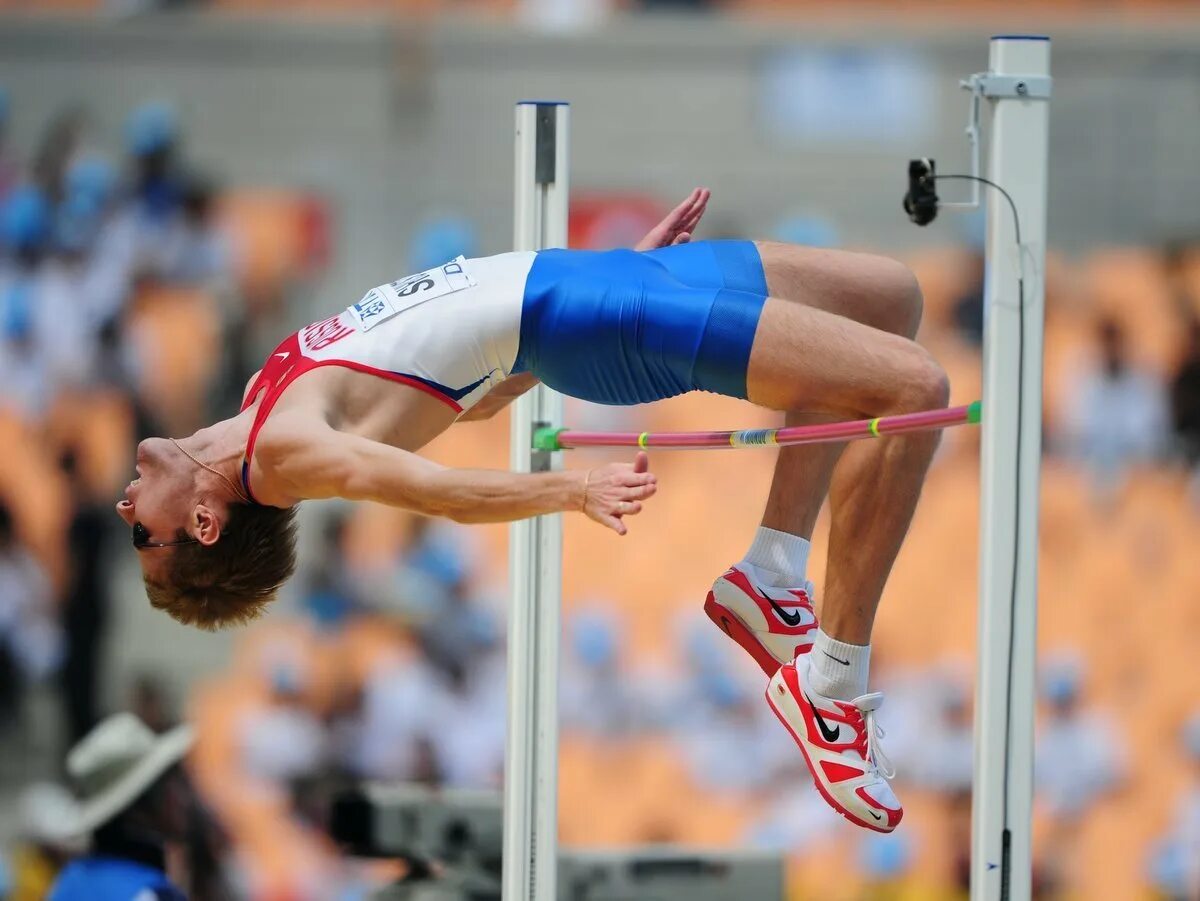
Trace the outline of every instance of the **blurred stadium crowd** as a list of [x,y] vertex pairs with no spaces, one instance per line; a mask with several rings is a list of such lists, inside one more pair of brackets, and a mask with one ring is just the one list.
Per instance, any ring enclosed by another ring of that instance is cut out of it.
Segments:
[[[233,410],[259,350],[330,249],[323,209],[310,199],[225,189],[190,165],[181,126],[170,106],[149,103],[130,111],[120,152],[96,144],[83,109],[56,116],[27,160],[4,147],[3,124],[21,105],[0,93],[0,434],[7,464],[0,478],[0,742],[0,781],[20,782],[13,756],[29,692],[50,685],[60,696],[66,746],[46,750],[59,759],[101,719],[105,629],[118,591],[139,591],[113,574],[127,535],[109,508],[127,474],[129,448],[144,434],[186,434],[211,412]],[[1200,257],[1182,243],[1162,252],[1121,249],[1052,264],[1048,294],[1043,616],[1050,642],[1041,670],[1041,723],[1037,745],[1039,898],[1102,897],[1082,890],[1110,852],[1132,857],[1137,885],[1166,899],[1200,898],[1200,713],[1187,674],[1200,623],[1194,555],[1200,525]],[[974,560],[944,561],[954,540],[974,533],[975,439],[958,435],[944,447],[884,615],[874,680],[889,696],[882,718],[912,819],[896,836],[868,840],[847,827],[811,790],[800,756],[760,701],[761,675],[699,617],[699,602],[634,581],[600,597],[587,573],[610,572],[606,546],[587,547],[571,522],[563,676],[562,829],[564,843],[742,843],[782,850],[793,863],[796,897],[836,897],[816,889],[829,859],[854,860],[861,879],[836,898],[965,899],[970,811]],[[324,802],[333,786],[362,778],[498,789],[502,781],[505,718],[503,552],[496,535],[382,510],[322,505],[305,525],[319,536],[304,562],[290,606],[240,637],[232,664],[197,684],[185,708],[199,735],[189,761],[190,898],[352,899],[395,873],[387,866],[342,859],[324,830]],[[928,293],[924,340],[947,364],[962,399],[978,394],[982,256],[956,247],[910,260]],[[75,847],[61,835],[62,790],[43,784],[28,788],[10,818],[0,898],[36,899]],[[686,486],[689,462],[663,462],[678,484],[673,526],[640,533],[646,551],[712,570],[703,542],[681,559],[691,503],[702,504],[703,485]],[[120,694],[147,725],[163,731],[179,717],[151,674]],[[411,257],[471,251],[470,225],[433,223]],[[504,422],[476,425],[478,441],[450,451],[503,467]],[[938,641],[914,641],[920,619],[943,624]],[[695,413],[688,400],[667,409],[675,428]],[[575,409],[575,419],[633,414]]]

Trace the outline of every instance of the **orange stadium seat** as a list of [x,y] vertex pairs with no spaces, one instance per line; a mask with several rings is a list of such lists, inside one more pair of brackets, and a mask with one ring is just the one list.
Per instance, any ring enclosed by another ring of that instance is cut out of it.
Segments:
[[13,516],[18,536],[40,560],[53,580],[60,580],[65,572],[65,538],[69,508],[68,488],[53,455],[44,454],[41,431],[18,418],[0,411],[0,445],[4,450],[6,465],[0,472],[0,497],[8,506]]
[[1081,274],[1083,289],[1093,310],[1092,321],[1100,314],[1113,316],[1119,320],[1128,332],[1132,351],[1136,358],[1165,374],[1169,372],[1179,351],[1181,333],[1179,316],[1173,306],[1159,255],[1139,248],[1120,248],[1097,252],[1084,262]]
[[[253,314],[260,314],[278,310],[289,289],[299,280],[325,265],[330,250],[329,213],[323,201],[315,196],[292,191],[263,189],[245,189],[224,194],[220,204],[220,217],[231,233],[238,248],[238,275],[241,293]],[[237,3],[240,7],[270,6],[275,4]],[[290,10],[297,6],[291,2],[277,5]]]
[[133,444],[133,411],[128,398],[116,389],[95,391],[72,391],[61,394],[55,401],[46,424],[47,440],[53,447],[76,450],[84,482],[98,495],[105,496],[114,493],[132,474]]
[[202,291],[177,287],[157,287],[141,293],[134,301],[129,328],[135,342],[142,368],[139,390],[146,403],[172,434],[188,434],[202,423],[207,390],[216,374],[220,349],[220,326],[218,309],[214,299]]

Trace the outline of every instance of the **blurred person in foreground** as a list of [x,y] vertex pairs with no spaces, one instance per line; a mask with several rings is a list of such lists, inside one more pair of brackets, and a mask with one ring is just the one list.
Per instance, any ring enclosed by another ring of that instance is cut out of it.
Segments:
[[[413,453],[461,419],[488,418],[540,380],[569,396],[616,405],[634,405],[703,389],[785,412],[785,424],[872,417],[946,407],[950,390],[944,370],[915,340],[923,303],[916,279],[904,265],[881,257],[752,241],[693,242],[689,239],[707,204],[708,192],[698,188],[633,250],[520,252],[450,263],[373,289],[357,303],[284,339],[248,385],[240,414],[179,440],[153,437],[138,445],[135,478],[116,510],[132,531],[151,603],[183,622],[211,629],[257,616],[294,569],[294,510],[300,500],[332,497],[379,502],[468,523],[507,521],[560,511],[578,511],[620,535],[657,488],[645,454],[593,469],[530,474],[442,467]],[[875,610],[910,523],[939,435],[925,432],[884,441],[791,448],[780,453],[762,522],[744,559],[718,576],[705,602],[706,614],[772,677],[768,703],[800,746],[822,796],[847,819],[864,828],[891,832],[903,817],[874,721],[883,695],[866,690]],[[818,629],[806,569],[811,535],[827,493],[833,509],[823,629]]]
[[178,765],[193,744],[193,732],[189,726],[180,726],[158,737],[131,713],[118,713],[104,720],[69,752],[66,770],[77,787],[78,813],[68,832],[75,835],[91,835],[90,851],[70,863],[59,875],[48,901],[183,901],[186,897],[177,880],[168,877],[169,859],[177,859],[187,832],[192,797]]
[[1126,773],[1126,753],[1120,730],[1104,711],[1084,708],[1081,703],[1083,662],[1072,654],[1060,654],[1050,658],[1042,664],[1041,693],[1048,710],[1036,736],[1034,773],[1037,800],[1048,815],[1048,832],[1038,870],[1042,873],[1046,889],[1051,895],[1072,884],[1075,869],[1078,865],[1080,828],[1092,809],[1119,785]]
[[1084,462],[1090,471],[1097,498],[1109,500],[1120,486],[1126,469],[1133,464],[1159,461],[1165,449],[1167,434],[1166,394],[1161,379],[1135,364],[1130,355],[1126,330],[1118,320],[1107,316],[1097,321],[1095,334],[1097,342],[1094,356],[1067,384],[1064,395],[1064,442],[1068,453]]
[[67,831],[77,813],[74,799],[66,789],[56,783],[33,783],[23,791],[18,799],[19,836],[9,855],[10,885],[8,892],[3,894],[5,901],[43,901],[47,896],[58,874],[71,858],[82,851],[84,846],[77,836],[70,836]]

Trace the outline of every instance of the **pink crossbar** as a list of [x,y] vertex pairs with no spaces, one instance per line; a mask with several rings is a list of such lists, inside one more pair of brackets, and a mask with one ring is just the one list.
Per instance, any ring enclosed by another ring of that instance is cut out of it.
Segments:
[[657,433],[562,431],[557,434],[558,445],[563,449],[589,447],[637,447],[663,449],[711,449],[754,446],[785,446],[840,441],[939,429],[978,421],[978,406],[973,404],[949,408],[862,420],[837,422],[772,429],[757,429],[730,431]]

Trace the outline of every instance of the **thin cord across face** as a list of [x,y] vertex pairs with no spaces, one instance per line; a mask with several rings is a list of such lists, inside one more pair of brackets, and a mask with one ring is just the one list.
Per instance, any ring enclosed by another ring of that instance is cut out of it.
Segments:
[[239,486],[225,475],[213,467],[199,460],[180,445],[176,439],[172,438],[170,440],[177,449],[197,465],[219,477],[229,486],[239,500],[247,504],[251,503]]

